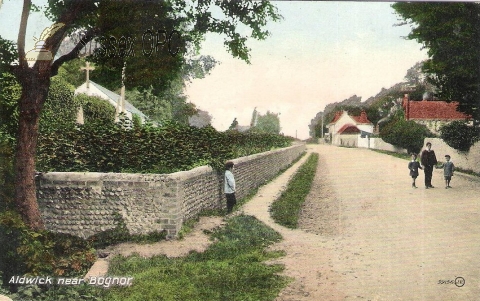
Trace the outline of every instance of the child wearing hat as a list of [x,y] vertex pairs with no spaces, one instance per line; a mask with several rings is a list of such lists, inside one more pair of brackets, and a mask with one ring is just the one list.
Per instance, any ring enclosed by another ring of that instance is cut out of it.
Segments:
[[450,161],[450,155],[446,154],[445,157],[446,162],[436,167],[438,168],[442,168],[444,169],[445,187],[446,189],[451,188],[450,184],[451,178],[453,175],[454,170],[455,168],[454,164]]

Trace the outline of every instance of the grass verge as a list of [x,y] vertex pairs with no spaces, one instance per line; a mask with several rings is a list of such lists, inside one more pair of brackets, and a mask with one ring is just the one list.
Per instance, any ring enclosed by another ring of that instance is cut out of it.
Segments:
[[[201,216],[226,216],[226,210],[222,209],[215,209],[211,210],[205,210],[200,212],[196,217],[186,220],[183,224],[178,236],[179,239],[183,239],[188,233],[192,232],[196,224],[198,223]],[[237,201],[237,203],[233,209],[234,211],[238,209],[250,200],[256,195],[258,191],[261,186],[253,190],[245,197]],[[270,180],[264,183],[262,186],[268,184],[296,163],[307,154],[304,152],[293,161],[287,166],[282,169]]]
[[279,265],[267,265],[263,261],[285,255],[281,252],[266,252],[265,248],[281,239],[281,235],[265,225],[252,216],[240,215],[229,219],[227,225],[214,231],[211,237],[216,240],[204,253],[192,252],[187,257],[170,259],[164,256],[157,256],[147,259],[134,255],[126,258],[118,256],[113,259],[110,265],[109,274],[133,277],[133,285],[129,287],[113,287],[107,290],[99,289],[103,301],[119,300],[125,301],[148,300],[160,300],[165,301],[182,300],[274,300],[280,291],[288,282],[288,278],[278,275],[284,268]]
[[274,201],[270,209],[271,215],[272,217],[277,223],[289,228],[297,228],[299,213],[301,207],[304,202],[306,197],[310,191],[313,180],[316,172],[319,155],[316,153],[312,153],[305,163],[300,168],[290,181],[286,189],[276,201]]

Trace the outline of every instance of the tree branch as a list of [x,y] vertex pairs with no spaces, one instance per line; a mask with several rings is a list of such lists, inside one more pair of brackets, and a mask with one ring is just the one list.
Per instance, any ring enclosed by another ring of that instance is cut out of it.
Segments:
[[25,54],[25,40],[29,14],[30,12],[31,0],[24,0],[19,31],[17,42],[17,48],[19,59],[19,63],[22,68],[26,68],[28,65],[26,61]]
[[77,58],[79,53],[85,45],[93,39],[97,30],[92,28],[93,29],[88,30],[85,35],[70,52],[62,56],[53,62],[51,69],[51,76],[55,76],[58,72],[59,67],[64,63],[73,59]]

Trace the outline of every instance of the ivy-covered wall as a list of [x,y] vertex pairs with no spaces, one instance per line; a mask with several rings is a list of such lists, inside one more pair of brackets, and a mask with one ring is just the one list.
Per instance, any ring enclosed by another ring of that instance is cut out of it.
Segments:
[[[223,173],[217,172],[207,165],[190,170],[168,174],[144,174],[77,172],[51,172],[42,174],[37,177],[37,197],[47,229],[55,232],[68,233],[86,238],[98,233],[114,228],[119,213],[131,234],[145,234],[156,231],[166,231],[169,237],[176,236],[182,225],[183,221],[194,216],[204,209],[224,208],[225,204],[223,192]],[[234,173],[237,183],[237,198],[241,198],[269,180],[298,157],[305,151],[305,144],[298,144],[293,146],[233,160],[236,164]]]

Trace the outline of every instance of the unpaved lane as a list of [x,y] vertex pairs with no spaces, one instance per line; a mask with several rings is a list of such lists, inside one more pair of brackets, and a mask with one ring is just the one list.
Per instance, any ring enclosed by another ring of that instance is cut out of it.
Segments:
[[[281,177],[260,190],[256,197],[244,207],[245,213],[254,215],[281,233],[285,239],[274,247],[286,250],[287,256],[278,260],[286,266],[286,274],[296,279],[276,300],[480,300],[480,227],[479,204],[480,186],[478,181],[456,174],[451,182],[453,189],[444,189],[441,171],[435,171],[433,179],[435,189],[411,188],[408,174],[407,161],[363,149],[351,149],[320,145],[309,147],[311,151],[319,152],[321,158],[313,189],[302,215],[301,226],[306,230],[290,230],[274,224],[268,216],[268,206],[278,193],[279,185],[285,185]],[[454,284],[439,284],[440,280],[454,280],[462,276],[465,280],[464,287],[458,287]],[[422,173],[417,181],[420,185],[424,179]]]

